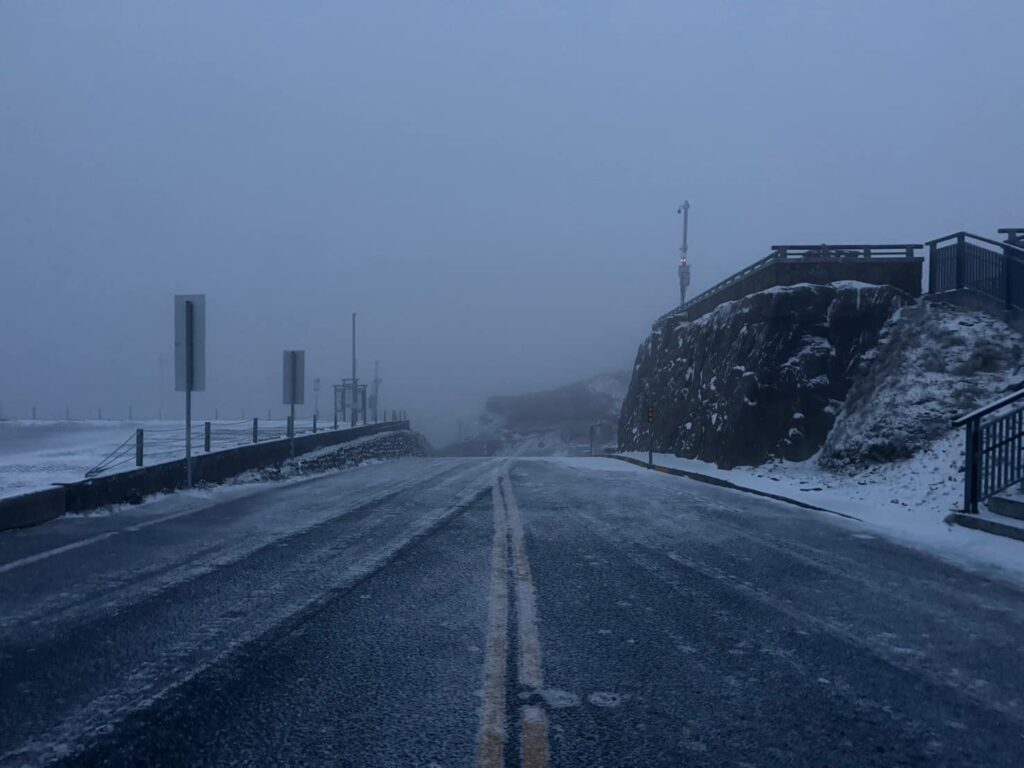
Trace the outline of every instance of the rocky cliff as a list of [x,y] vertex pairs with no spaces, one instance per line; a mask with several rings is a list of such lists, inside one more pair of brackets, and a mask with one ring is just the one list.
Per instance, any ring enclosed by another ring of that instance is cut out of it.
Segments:
[[648,449],[647,405],[654,407],[653,437],[655,450],[713,462],[726,469],[739,465],[757,465],[775,457],[798,461],[808,459],[822,447],[864,358],[876,347],[882,329],[895,311],[914,302],[912,296],[895,288],[847,281],[824,285],[799,285],[769,289],[725,304],[693,322],[668,320],[655,328],[639,349],[619,423],[619,442],[624,451]]

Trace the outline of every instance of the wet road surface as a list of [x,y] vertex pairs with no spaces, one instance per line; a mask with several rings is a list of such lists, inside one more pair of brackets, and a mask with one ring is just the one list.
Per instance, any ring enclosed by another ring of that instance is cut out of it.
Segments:
[[1021,766],[1024,758],[1024,592],[991,574],[971,572],[883,539],[852,522],[612,462],[595,460],[408,459],[285,485],[182,494],[133,508],[0,535],[0,765],[680,766],[684,765],[777,766]]

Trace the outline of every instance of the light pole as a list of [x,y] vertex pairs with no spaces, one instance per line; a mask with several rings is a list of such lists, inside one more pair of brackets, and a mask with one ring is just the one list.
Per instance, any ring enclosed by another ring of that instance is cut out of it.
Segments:
[[680,307],[686,302],[686,291],[690,281],[690,267],[688,261],[688,213],[690,205],[687,200],[677,208],[677,214],[682,214],[683,218],[682,245],[680,249],[681,255],[678,271],[680,291]]

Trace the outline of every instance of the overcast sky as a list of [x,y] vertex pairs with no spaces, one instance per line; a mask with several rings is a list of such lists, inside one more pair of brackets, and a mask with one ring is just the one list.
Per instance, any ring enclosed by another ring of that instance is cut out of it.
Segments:
[[651,322],[677,301],[678,203],[689,197],[694,292],[764,255],[774,242],[921,241],[963,228],[992,236],[998,226],[1024,226],[1024,53],[1024,2],[1017,0],[658,2],[0,2],[0,395],[4,416],[91,414],[154,415],[162,393],[166,413],[182,408],[171,375],[173,294],[206,293],[208,309],[208,389],[195,399],[199,416],[281,413],[281,349],[307,349],[307,376],[330,381],[349,373],[349,314],[359,312],[361,378],[380,360],[385,408],[405,408],[436,443],[452,437],[457,419],[475,416],[487,395],[553,386],[604,371],[628,367]]

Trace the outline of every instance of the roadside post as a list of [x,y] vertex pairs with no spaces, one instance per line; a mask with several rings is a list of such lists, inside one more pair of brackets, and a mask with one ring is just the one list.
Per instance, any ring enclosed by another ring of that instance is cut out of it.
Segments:
[[205,294],[175,295],[175,390],[185,392],[186,415],[186,487],[191,489],[193,476],[191,450],[191,399],[192,391],[205,391]]
[[211,422],[207,420],[204,424],[204,452],[209,453],[211,449]]
[[655,410],[653,406],[647,406],[648,438],[648,468],[654,468],[653,459],[654,437],[653,426],[654,422]]
[[288,422],[288,434],[290,441],[290,453],[293,458],[295,454],[294,438],[295,434],[295,404],[304,404],[304,358],[305,352],[301,350],[288,350],[284,352],[283,379],[283,403],[290,406],[290,414]]
[[144,436],[143,429],[140,428],[136,430],[136,455],[135,457],[136,467],[143,467]]

